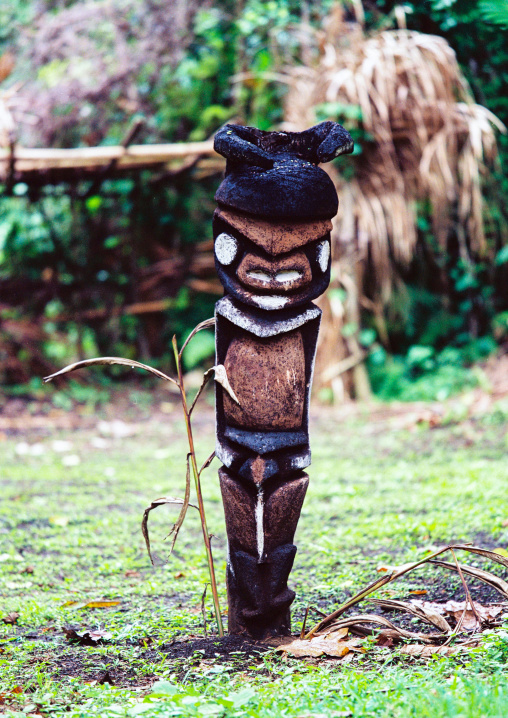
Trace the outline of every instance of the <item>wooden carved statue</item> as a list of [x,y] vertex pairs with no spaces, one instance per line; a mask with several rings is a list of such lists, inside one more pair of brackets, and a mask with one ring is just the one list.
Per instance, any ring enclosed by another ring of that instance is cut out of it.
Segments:
[[293,539],[308,484],[308,475],[303,471],[311,462],[308,433],[308,412],[313,368],[321,311],[311,301],[323,293],[330,281],[330,229],[339,204],[335,188],[327,174],[316,165],[353,150],[351,136],[336,122],[323,122],[302,133],[265,132],[250,127],[227,125],[215,136],[215,149],[227,159],[226,175],[215,196],[218,204],[213,223],[216,268],[226,294],[216,305],[216,363],[224,366],[237,403],[218,383],[216,388],[217,456],[224,465],[219,471],[228,539],[228,564],[229,632],[259,638],[290,633],[290,606],[296,594],[286,586],[296,552]]

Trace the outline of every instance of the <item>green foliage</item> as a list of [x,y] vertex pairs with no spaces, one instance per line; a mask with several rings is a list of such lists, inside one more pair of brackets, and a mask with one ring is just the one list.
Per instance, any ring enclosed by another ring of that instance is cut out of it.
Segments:
[[483,665],[488,665],[490,669],[497,669],[504,670],[508,661],[508,626],[505,626],[505,630],[488,632],[481,648],[481,657]]
[[500,249],[498,253],[496,254],[495,263],[496,265],[500,265],[504,264],[508,262],[508,245],[505,245],[504,247]]
[[[11,197],[0,197],[0,279],[19,282],[9,290],[9,300],[15,295],[21,316],[43,318],[48,337],[42,344],[43,358],[57,364],[101,353],[135,357],[149,352],[166,364],[171,361],[169,348],[172,334],[181,342],[195,324],[213,314],[214,295],[199,295],[183,286],[186,275],[161,283],[148,299],[168,298],[168,308],[155,330],[147,326],[144,316],[108,316],[109,310],[141,300],[138,293],[139,276],[163,253],[189,261],[196,243],[209,237],[217,177],[197,182],[189,172],[152,187],[149,175],[134,179],[106,180],[97,188],[83,181],[69,194],[66,187],[31,189],[18,183]],[[301,17],[299,2],[249,0],[243,8],[226,2],[198,10],[194,16],[191,39],[176,65],[170,61],[156,71],[153,62],[140,63],[135,85],[146,111],[143,141],[185,141],[206,139],[223,123],[234,117],[267,129],[281,119],[281,85],[258,77],[260,73],[276,68],[283,54],[289,61],[298,51],[298,43],[288,28]],[[69,145],[88,144],[99,123],[105,128],[104,144],[118,143],[126,130],[116,85],[98,106],[83,101],[78,121],[56,135],[57,141]],[[34,69],[43,88],[55,88],[71,75],[77,84],[89,81],[91,58],[50,57],[46,63]],[[17,43],[33,17],[32,3],[15,3],[10,11],[5,10],[5,36]],[[115,36],[109,20],[95,30],[93,38],[109,73],[114,58]],[[211,356],[211,338],[195,340],[186,361],[189,369]],[[237,71],[253,72],[253,79],[232,87],[230,79]],[[55,18],[73,3],[64,3],[49,10],[48,18]],[[132,25],[139,10],[127,3],[126,22]],[[87,321],[86,312],[107,312],[104,319]],[[13,344],[16,361],[23,363],[24,351]],[[19,381],[19,371],[2,379]],[[31,291],[23,295],[17,287],[31,287]]]
[[191,370],[202,364],[204,360],[209,359],[214,356],[215,350],[215,336],[213,332],[209,331],[202,331],[195,335],[187,347],[183,356],[183,362],[185,370]]
[[7,50],[9,50],[20,26],[26,26],[33,22],[37,12],[36,3],[28,2],[24,0],[11,0],[7,2],[0,3],[0,55]]
[[234,114],[229,98],[229,78],[234,71],[234,57],[235,28],[223,13],[215,7],[198,12],[195,18],[193,40],[186,53],[176,69],[167,66],[162,69],[157,78],[153,78],[151,68],[145,68],[145,76],[140,78],[141,83],[146,83],[147,91],[155,109],[153,121],[160,134],[170,140],[184,140],[197,141],[205,139]]
[[437,353],[432,346],[412,345],[405,356],[390,356],[381,348],[374,349],[368,358],[368,368],[373,390],[380,399],[388,401],[396,399],[406,401],[443,401],[456,393],[482,385],[485,381],[480,370],[472,366],[477,362],[489,356],[498,346],[492,337],[488,336],[470,342],[461,347],[449,346]]
[[[181,342],[195,324],[212,314],[215,297],[187,290],[184,276],[161,284],[152,298],[168,298],[168,308],[155,328],[142,316],[109,316],[100,320],[75,319],[82,312],[114,309],[138,301],[139,274],[156,262],[161,252],[180,252],[188,262],[196,243],[210,236],[210,222],[218,176],[197,182],[190,171],[152,186],[150,176],[106,181],[97,189],[84,182],[71,194],[63,188],[29,189],[26,185],[16,184],[12,197],[0,197],[0,281],[17,280],[7,299],[16,296],[16,321],[32,316],[41,319],[49,335],[41,344],[43,357],[56,364],[104,352],[136,357],[150,351],[162,364],[170,362],[169,343],[174,332]],[[332,4],[330,0],[305,5],[297,0],[247,0],[242,4],[224,0],[195,12],[189,39],[176,59],[157,68],[152,57],[138,64],[133,82],[145,122],[142,142],[204,140],[231,118],[269,130],[282,120],[283,85],[276,76],[286,65],[302,62],[302,36],[294,30],[303,19],[318,29]],[[464,262],[457,238],[451,236],[445,252],[437,251],[430,224],[431,207],[419,208],[419,242],[416,257],[408,273],[401,270],[397,290],[386,309],[387,347],[394,358],[371,366],[373,385],[383,395],[403,395],[395,386],[396,374],[404,382],[429,382],[432,371],[441,372],[440,388],[424,387],[414,391],[436,393],[472,382],[465,347],[486,336],[502,341],[507,337],[508,263],[505,240],[508,235],[508,180],[500,165],[508,159],[508,137],[500,136],[500,163],[487,182],[485,215],[487,251]],[[441,35],[451,44],[478,100],[508,124],[508,52],[503,31],[507,13],[505,0],[427,0],[404,4],[409,28]],[[124,135],[129,114],[117,85],[99,105],[85,100],[72,127],[55,133],[54,144],[93,144],[97,135],[104,144],[118,143]],[[0,52],[15,47],[41,10],[53,19],[77,2],[33,4],[15,0],[0,7]],[[56,88],[64,77],[85,84],[90,73],[90,57],[72,58],[48,53],[43,65],[29,69],[23,57],[15,73],[38,77],[42,87]],[[353,134],[356,154],[361,154],[370,139],[362,130],[360,108],[326,102],[316,108],[317,120],[334,117]],[[108,19],[92,32],[108,72],[115,63],[115,32]],[[383,0],[365,7],[367,28],[392,27],[396,0]],[[357,335],[363,348],[372,349],[378,329],[365,314],[360,327],[345,326],[344,337]],[[211,340],[203,337],[189,352],[187,369],[211,358]],[[126,22],[134,28],[146,6],[126,3]],[[439,358],[446,347],[459,351],[455,365],[450,357],[443,363]],[[27,349],[16,345],[13,350],[19,360],[26,361]],[[340,166],[346,180],[352,170],[345,162]],[[431,260],[424,247],[431,247],[439,267]],[[346,3],[346,17],[353,19],[351,3]],[[58,110],[64,114],[74,109],[69,103]],[[385,390],[379,376],[387,371]]]
[[127,716],[135,716],[148,713],[155,716],[168,716],[168,710],[172,712],[176,710],[182,716],[208,715],[215,716],[245,716],[248,706],[257,695],[253,689],[248,687],[238,691],[228,692],[213,697],[208,697],[192,686],[183,687],[167,681],[159,681],[154,684],[151,692],[142,702],[135,705],[128,711]]
[[487,22],[499,25],[505,28],[508,28],[508,0],[480,0],[478,7],[480,12]]

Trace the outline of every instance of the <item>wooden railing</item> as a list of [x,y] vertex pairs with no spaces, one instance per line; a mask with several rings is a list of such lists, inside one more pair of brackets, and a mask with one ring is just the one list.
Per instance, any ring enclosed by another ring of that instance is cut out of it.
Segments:
[[43,179],[54,182],[72,179],[93,179],[104,174],[109,175],[117,175],[125,171],[146,169],[161,170],[172,167],[178,170],[178,165],[190,161],[194,164],[205,158],[213,158],[213,166],[225,163],[213,150],[213,140],[201,142],[125,146],[123,145],[88,147],[68,149],[36,149],[13,146],[9,149],[0,148],[0,181],[9,184],[16,182],[31,182]]

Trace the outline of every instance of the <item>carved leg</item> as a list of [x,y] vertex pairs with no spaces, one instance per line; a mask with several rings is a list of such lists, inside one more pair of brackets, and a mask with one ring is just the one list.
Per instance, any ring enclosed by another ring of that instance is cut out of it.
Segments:
[[290,631],[290,607],[295,595],[286,585],[292,567],[296,549],[292,542],[308,485],[308,476],[302,472],[296,472],[290,476],[282,478],[274,477],[262,485],[256,485],[243,479],[225,468],[220,468],[219,475],[225,513],[229,547],[228,567],[229,633],[245,633],[258,639],[270,635],[288,635]]

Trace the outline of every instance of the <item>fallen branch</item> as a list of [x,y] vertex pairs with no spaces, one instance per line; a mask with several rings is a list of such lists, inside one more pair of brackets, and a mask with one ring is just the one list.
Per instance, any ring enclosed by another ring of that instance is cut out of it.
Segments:
[[[444,624],[439,626],[434,615],[418,616],[439,627],[442,632],[438,637],[437,633],[433,638],[448,637],[448,641],[461,630],[464,617],[468,604],[471,603],[471,608],[481,625],[481,619],[477,611],[464,578],[464,573],[474,576],[495,588],[507,598],[508,583],[488,572],[468,566],[460,565],[457,560],[454,564],[435,560],[437,557],[449,550],[455,559],[455,551],[460,550],[482,556],[502,565],[508,568],[508,559],[495,552],[479,547],[462,544],[446,546],[418,561],[395,568],[388,574],[373,582],[346,601],[337,609],[317,623],[307,634],[304,638],[309,639],[332,625],[334,630],[338,627],[352,626],[357,622],[365,622],[362,616],[353,616],[346,619],[338,620],[345,611],[366,599],[376,591],[426,563],[434,563],[448,569],[457,571],[461,579],[466,597],[463,615],[452,633],[446,633]],[[406,610],[403,602],[393,602],[393,608]],[[415,610],[408,611],[415,616]],[[404,635],[401,628],[400,635]],[[388,600],[383,602],[388,605]]]

